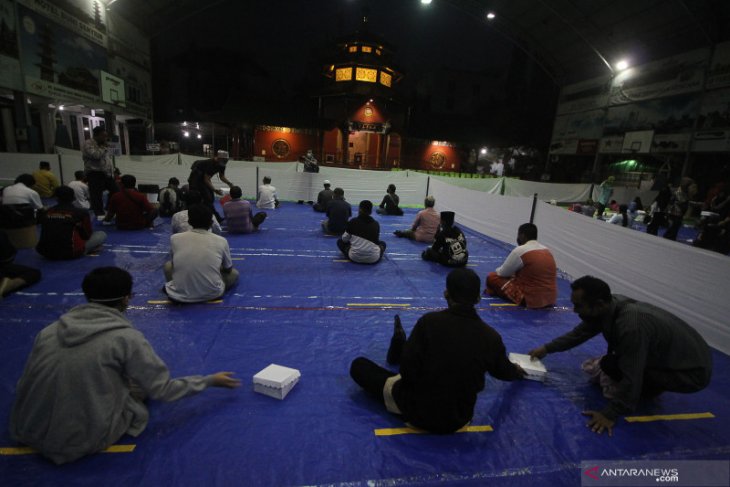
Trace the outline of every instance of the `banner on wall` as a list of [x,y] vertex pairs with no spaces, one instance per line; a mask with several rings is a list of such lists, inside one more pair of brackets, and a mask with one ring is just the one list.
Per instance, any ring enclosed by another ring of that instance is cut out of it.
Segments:
[[103,47],[27,8],[19,6],[18,11],[20,22],[20,45],[22,65],[25,76],[25,85],[28,92],[65,101],[70,99],[92,104],[101,102],[99,72],[106,69],[106,52]]
[[579,139],[577,147],[576,154],[583,155],[589,155],[594,154],[598,151],[599,139]]
[[710,91],[706,92],[703,98],[697,125],[698,129],[709,129],[730,127],[730,89]]
[[716,45],[708,75],[706,87],[708,89],[716,88],[726,86],[730,86],[730,41]]
[[104,47],[107,46],[106,10],[104,4],[98,0],[91,1],[87,0],[53,0],[53,2],[45,0],[17,0],[18,4],[23,5],[29,9],[41,14],[45,17],[75,34]]
[[598,152],[602,154],[608,154],[613,153],[617,154],[622,152],[624,135],[617,135],[615,136],[610,136],[602,137],[599,144]]
[[20,66],[19,49],[17,38],[17,25],[14,6],[10,0],[0,0],[0,86],[14,90],[22,90],[23,86],[22,75]]
[[560,115],[575,112],[592,110],[606,106],[610,88],[610,76],[604,76],[565,86],[561,91],[560,97],[558,103],[557,114]]
[[655,134],[651,146],[651,153],[673,153],[678,152],[683,153],[689,150],[691,138],[691,133],[679,133],[675,134]]
[[711,130],[709,131],[699,131],[695,133],[692,147],[695,152],[721,152],[730,151],[730,130]]
[[601,135],[605,117],[605,110],[600,109],[590,111],[564,115],[556,117],[550,149],[550,154],[577,154],[580,139],[598,139]]
[[625,133],[630,131],[653,130],[658,133],[673,133],[689,131],[693,129],[699,103],[699,99],[692,95],[679,96],[652,100],[609,108],[603,131],[603,135],[616,135]]
[[668,58],[627,69],[617,74],[612,82],[609,99],[611,105],[621,104],[698,91],[702,89],[705,69],[708,63],[710,50],[703,48]]

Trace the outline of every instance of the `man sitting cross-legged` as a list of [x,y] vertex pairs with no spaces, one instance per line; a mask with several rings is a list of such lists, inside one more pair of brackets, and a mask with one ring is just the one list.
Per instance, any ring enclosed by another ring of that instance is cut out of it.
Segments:
[[[177,212],[171,217],[171,228],[173,234],[189,231],[192,227],[189,222],[188,209]],[[185,201],[188,208],[203,203],[201,194],[196,190],[191,190],[185,193]],[[222,229],[217,220],[213,220],[211,228],[212,232],[218,235],[222,235]]]
[[132,175],[126,174],[121,177],[122,188],[110,197],[108,211],[104,219],[104,223],[110,223],[116,215],[116,228],[122,230],[137,230],[151,227],[158,214],[158,210],[149,202],[146,195],[136,190],[136,177]]
[[57,464],[66,463],[106,449],[126,434],[135,437],[141,434],[148,424],[149,412],[143,401],[147,398],[165,401],[174,401],[200,392],[209,387],[237,388],[241,382],[231,377],[232,372],[221,372],[211,375],[197,375],[171,379],[169,370],[140,331],[123,315],[132,296],[132,276],[126,271],[116,267],[96,268],[84,277],[82,288],[88,303],[76,306],[38,333],[16,389],[16,396],[10,419],[10,433],[13,439],[34,448]]
[[435,236],[433,245],[422,252],[422,259],[424,260],[437,262],[445,266],[458,267],[467,265],[468,259],[468,255],[466,239],[463,233],[458,227],[454,225],[455,213],[448,211],[440,212],[440,226]]
[[393,231],[396,237],[409,239],[427,243],[432,243],[439,228],[440,222],[440,214],[434,209],[435,199],[432,195],[425,198],[424,204],[425,208],[418,213],[412,225],[411,229],[403,231],[399,230]]
[[209,232],[213,216],[209,207],[200,204],[188,208],[189,222],[194,228],[190,231],[171,235],[171,245],[172,261],[165,264],[164,271],[166,280],[165,291],[173,301],[189,303],[200,302],[218,298],[237,283],[240,274],[233,266],[229,246],[226,239]]
[[362,200],[359,205],[358,216],[349,221],[342,236],[337,242],[338,247],[347,258],[354,262],[366,264],[373,264],[378,262],[381,258],[387,245],[379,240],[380,224],[371,217],[373,205],[371,201],[367,200]]
[[488,373],[498,379],[508,381],[519,379],[524,375],[522,369],[507,358],[505,347],[499,333],[482,321],[474,308],[480,299],[480,279],[473,271],[466,269],[455,269],[448,274],[444,295],[449,307],[442,311],[427,313],[419,319],[407,340],[399,319],[396,315],[395,330],[388,353],[388,362],[400,365],[399,373],[392,372],[363,357],[356,358],[351,364],[350,373],[355,382],[376,399],[383,402],[389,412],[400,415],[410,425],[436,433],[451,433],[469,424],[473,416],[477,395],[485,386],[484,374]]
[[327,219],[323,220],[321,224],[323,231],[330,235],[340,235],[344,232],[348,222],[352,215],[351,205],[344,199],[344,189],[337,187],[333,193],[333,199],[329,201],[326,210]]
[[529,308],[540,308],[554,305],[557,298],[557,270],[555,261],[551,251],[537,241],[538,230],[535,224],[525,223],[519,227],[517,238],[518,247],[513,250],[501,266],[487,276],[485,293],[498,296]]
[[233,186],[230,190],[231,200],[223,205],[223,211],[229,234],[243,234],[250,233],[258,229],[259,225],[267,218],[267,212],[259,212],[254,215],[250,203],[242,198],[242,192],[241,188],[237,186]]
[[89,211],[80,209],[74,206],[75,196],[74,190],[67,186],[60,186],[55,191],[58,204],[48,210],[47,214],[40,216],[41,230],[41,236],[36,248],[37,252],[49,259],[73,259],[89,253],[101,246],[105,241],[107,236],[105,232],[92,230]]

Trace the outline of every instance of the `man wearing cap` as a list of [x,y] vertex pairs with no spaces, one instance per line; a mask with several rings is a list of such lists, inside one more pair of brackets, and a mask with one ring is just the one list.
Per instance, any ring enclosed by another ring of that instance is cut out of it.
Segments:
[[215,188],[212,182],[212,177],[217,174],[220,180],[228,185],[230,189],[234,184],[226,178],[225,173],[226,167],[229,157],[228,151],[218,150],[213,158],[209,159],[195,161],[191,167],[191,172],[188,181],[190,190],[195,190],[200,192],[204,204],[210,208],[219,223],[223,219],[217,212],[214,206],[214,194],[222,195],[224,193],[219,189]]
[[440,212],[440,226],[435,236],[433,245],[421,253],[423,260],[438,262],[443,265],[455,267],[465,266],[468,261],[468,252],[466,246],[466,240],[462,231],[454,225],[455,213],[448,211]]
[[554,305],[557,298],[557,270],[554,258],[549,249],[537,241],[538,228],[530,222],[519,226],[517,238],[518,247],[512,250],[502,265],[487,276],[485,293],[498,296],[519,305],[523,305],[529,308],[541,308]]
[[359,205],[358,216],[352,219],[348,222],[344,232],[341,237],[337,242],[338,247],[345,256],[353,262],[365,264],[373,264],[378,262],[381,258],[385,250],[386,246],[385,242],[380,241],[379,236],[380,227],[378,222],[371,217],[373,206],[372,202],[368,200],[362,200]]
[[509,361],[502,339],[498,332],[482,321],[474,308],[480,299],[480,279],[473,271],[466,269],[454,269],[447,276],[444,295],[449,308],[441,311],[428,313],[419,318],[408,339],[397,315],[387,359],[393,365],[400,364],[399,373],[392,372],[363,357],[356,358],[351,365],[350,374],[354,381],[374,398],[383,403],[388,411],[401,416],[407,424],[436,433],[452,433],[469,424],[473,417],[478,393],[485,387],[485,372],[499,380],[513,381],[524,377],[524,371],[517,365]]
[[333,192],[330,188],[331,184],[329,180],[325,180],[323,183],[324,189],[320,191],[317,198],[317,202],[313,206],[314,211],[321,212],[326,212],[328,204],[333,198]]
[[124,315],[132,295],[132,276],[126,271],[116,267],[101,267],[93,270],[84,277],[82,288],[88,303],[74,307],[38,334],[16,389],[16,396],[10,419],[10,432],[13,439],[37,450],[56,464],[63,464],[106,449],[125,434],[135,437],[141,434],[148,424],[149,412],[143,401],[147,398],[164,401],[173,401],[196,394],[209,387],[237,388],[241,383],[228,372],[220,372],[210,375],[197,375],[171,379],[169,370],[140,331],[136,330]]

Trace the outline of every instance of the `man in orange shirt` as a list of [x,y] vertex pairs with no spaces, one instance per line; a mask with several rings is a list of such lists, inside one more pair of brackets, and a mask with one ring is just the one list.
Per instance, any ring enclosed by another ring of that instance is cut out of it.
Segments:
[[529,308],[540,308],[554,305],[557,297],[557,286],[556,281],[557,271],[555,261],[550,251],[543,245],[537,242],[537,227],[531,223],[525,223],[519,227],[517,241],[519,246],[514,249],[501,266],[487,276],[485,294],[496,295],[519,305],[523,305]]

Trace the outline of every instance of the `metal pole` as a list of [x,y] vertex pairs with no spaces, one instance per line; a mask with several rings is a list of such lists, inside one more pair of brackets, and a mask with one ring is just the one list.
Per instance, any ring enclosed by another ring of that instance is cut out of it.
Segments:
[[532,205],[530,218],[529,223],[533,223],[535,214],[537,199],[538,194],[534,192]]
[[429,196],[430,180],[430,175],[427,179],[427,182],[426,193],[425,197],[427,197]]
[[256,181],[255,185],[256,199],[258,202],[259,198],[259,194],[258,190],[259,186],[259,167],[257,164],[256,169]]

